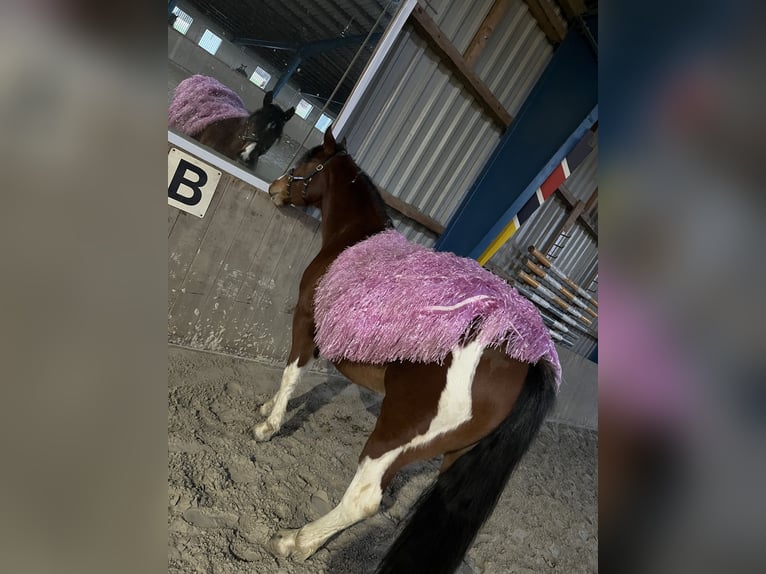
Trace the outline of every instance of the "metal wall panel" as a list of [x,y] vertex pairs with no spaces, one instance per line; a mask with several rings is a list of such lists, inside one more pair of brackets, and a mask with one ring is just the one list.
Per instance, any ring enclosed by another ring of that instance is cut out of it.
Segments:
[[492,257],[489,262],[490,267],[501,270],[507,275],[515,275],[518,269],[523,268],[523,260],[527,254],[527,248],[530,244],[538,247],[544,244],[553,237],[555,230],[566,220],[567,212],[565,206],[555,195],[548,199],[525,223]]
[[520,0],[511,3],[509,9],[489,40],[485,49],[477,62],[476,71],[481,79],[487,84],[498,99],[512,116],[516,114],[552,56],[553,50],[533,16],[529,12],[527,4]]
[[563,187],[576,199],[586,201],[592,192],[597,188],[598,182],[597,174],[598,170],[598,145],[596,141],[593,150],[582,162],[566,181]]
[[[566,237],[555,237],[556,231],[566,218],[568,213],[564,203],[554,195],[548,199],[491,259],[490,263],[493,268],[505,270],[506,273],[515,273],[521,267],[529,245],[534,245],[540,249],[551,240],[555,242],[548,254],[555,261],[557,266],[575,282],[583,282],[590,277],[597,265],[598,257],[597,241],[587,232],[581,224],[575,224]],[[577,199],[583,201],[597,188],[598,156],[597,145],[562,185]]]
[[[524,261],[528,255],[527,247],[533,245],[540,249],[550,241],[554,242],[553,246],[546,254],[558,268],[575,282],[598,298],[598,242],[580,223],[576,223],[565,236],[559,235],[558,229],[568,216],[569,211],[563,201],[553,194],[493,256],[486,266],[505,277],[516,280],[519,271],[525,268]],[[598,156],[597,145],[566,181],[563,186],[578,200],[584,201],[597,186]],[[571,350],[583,356],[589,356],[597,342],[596,336],[598,324],[596,319],[590,329],[591,335],[578,332]]]
[[[501,131],[411,27],[407,24],[349,123],[347,134],[350,150],[359,164],[379,186],[443,224],[447,224],[499,141]],[[552,49],[522,0],[515,0],[476,64],[476,70],[512,114],[516,112],[543,71],[552,54]],[[475,3],[451,2],[444,0],[422,5],[460,52],[466,49],[493,2],[486,0]],[[428,244],[433,242],[404,221],[400,228],[409,236],[418,237]]]

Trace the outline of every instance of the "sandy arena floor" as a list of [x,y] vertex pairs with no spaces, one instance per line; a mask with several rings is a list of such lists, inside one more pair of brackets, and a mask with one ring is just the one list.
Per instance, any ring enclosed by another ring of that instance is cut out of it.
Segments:
[[[271,556],[263,546],[275,529],[299,527],[329,511],[340,499],[354,473],[359,452],[374,425],[380,398],[336,375],[310,373],[303,379],[289,405],[282,432],[267,443],[256,443],[249,435],[258,407],[274,393],[281,375],[281,368],[250,361],[171,347],[169,351],[168,412],[169,467],[168,482],[169,573],[244,574],[300,573],[361,574],[373,571],[414,500],[436,474],[438,460],[411,466],[398,475],[384,496],[381,512],[334,537],[304,564]],[[506,489],[492,517],[479,534],[461,570],[461,574],[487,574],[559,572],[566,574],[597,572],[597,437],[594,431],[547,423]]]

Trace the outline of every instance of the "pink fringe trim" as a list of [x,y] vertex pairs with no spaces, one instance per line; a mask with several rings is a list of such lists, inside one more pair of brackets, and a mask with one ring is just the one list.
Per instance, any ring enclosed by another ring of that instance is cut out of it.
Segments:
[[542,359],[549,361],[557,371],[557,384],[560,384],[560,366],[555,347],[536,308],[503,280],[484,269],[476,261],[412,244],[398,232],[390,230],[375,235],[345,250],[333,263],[318,285],[314,300],[316,327],[315,341],[324,357],[330,360],[342,359],[377,364],[401,360],[441,363],[473,327],[482,346],[502,349],[513,358],[533,365]]

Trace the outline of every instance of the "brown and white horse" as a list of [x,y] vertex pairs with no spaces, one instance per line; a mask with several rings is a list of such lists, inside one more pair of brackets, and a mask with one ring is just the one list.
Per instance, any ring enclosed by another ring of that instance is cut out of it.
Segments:
[[[533,364],[511,358],[503,348],[483,344],[474,323],[441,362],[391,361],[384,364],[332,358],[337,369],[353,382],[384,395],[376,425],[360,455],[358,469],[340,503],[326,515],[298,529],[279,531],[270,541],[270,550],[280,556],[306,560],[336,533],[377,512],[384,491],[399,470],[410,463],[443,455],[440,473],[434,484],[421,496],[411,517],[378,568],[381,573],[454,573],[484,521],[489,517],[513,470],[529,446],[554,403],[560,372],[557,356],[542,358]],[[268,441],[281,427],[289,399],[302,373],[323,350],[316,343],[315,293],[317,285],[343,251],[391,227],[377,189],[332,135],[332,126],[326,131],[323,144],[309,151],[298,166],[272,183],[268,192],[276,205],[316,205],[322,212],[322,248],[304,272],[293,320],[291,350],[278,393],[259,410],[267,419],[253,428],[255,438]]]

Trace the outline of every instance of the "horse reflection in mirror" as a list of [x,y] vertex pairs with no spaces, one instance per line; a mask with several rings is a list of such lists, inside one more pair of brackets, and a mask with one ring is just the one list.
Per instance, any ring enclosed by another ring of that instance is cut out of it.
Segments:
[[168,113],[169,126],[191,137],[253,170],[260,157],[281,137],[285,124],[294,115],[295,107],[284,111],[273,102],[273,92],[267,92],[264,97],[262,108],[250,114],[241,98],[234,92],[214,78],[201,75],[195,75],[182,81],[176,88]]
[[558,356],[536,308],[501,279],[480,267],[475,261],[413,245],[392,228],[379,192],[346,151],[344,143],[337,144],[329,127],[322,144],[310,150],[297,166],[271,184],[268,192],[276,205],[318,206],[322,214],[322,249],[303,272],[292,327],[292,346],[278,393],[259,410],[267,419],[252,429],[257,440],[269,440],[281,427],[289,399],[301,375],[319,354],[331,361],[350,381],[383,394],[379,418],[361,453],[356,473],[337,507],[299,529],[279,531],[269,542],[270,551],[280,556],[307,559],[333,535],[378,511],[383,492],[399,469],[412,462],[444,455],[438,478],[420,497],[409,519],[378,567],[381,573],[448,573],[456,570],[482,524],[491,513],[510,476],[554,404],[561,376]]

